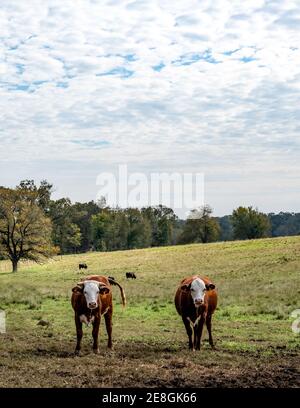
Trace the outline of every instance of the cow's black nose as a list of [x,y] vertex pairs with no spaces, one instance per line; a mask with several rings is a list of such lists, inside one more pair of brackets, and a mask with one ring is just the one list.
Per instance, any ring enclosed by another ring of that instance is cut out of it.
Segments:
[[94,308],[98,305],[94,302],[90,302],[92,303],[89,303],[89,308]]

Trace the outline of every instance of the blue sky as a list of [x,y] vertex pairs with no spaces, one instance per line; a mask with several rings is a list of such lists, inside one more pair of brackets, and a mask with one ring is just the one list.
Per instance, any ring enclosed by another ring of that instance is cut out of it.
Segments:
[[21,179],[32,178],[38,181],[45,178],[55,184],[55,197],[68,196],[73,200],[84,201],[97,198],[96,178],[100,172],[116,172],[117,165],[127,163],[130,172],[182,172],[205,173],[205,202],[211,204],[218,216],[229,212],[238,205],[253,205],[264,211],[300,211],[300,7],[299,1],[273,1],[269,0],[235,1],[154,0],[142,1],[113,0],[105,1],[79,1],[33,0],[29,3],[21,0],[0,1],[0,185],[16,185]]

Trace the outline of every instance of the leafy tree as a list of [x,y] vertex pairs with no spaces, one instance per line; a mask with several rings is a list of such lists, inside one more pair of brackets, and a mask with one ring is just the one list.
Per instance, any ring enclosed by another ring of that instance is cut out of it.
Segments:
[[92,216],[92,220],[93,234],[95,249],[102,251],[107,250],[114,250],[127,249],[127,240],[129,228],[129,224],[123,211],[119,209],[112,209],[106,208],[97,214]]
[[109,213],[108,211],[102,211],[97,214],[98,215],[93,215],[91,220],[92,228],[92,232],[94,245],[94,249],[97,250],[101,251],[105,251],[108,249],[106,244],[107,236],[107,231],[109,227],[109,222],[110,218]]
[[106,245],[109,250],[118,250],[127,249],[127,240],[129,228],[129,224],[123,211],[120,208],[108,209],[108,217],[109,221],[106,233]]
[[219,240],[222,241],[231,241],[234,239],[233,234],[233,229],[231,221],[231,217],[230,215],[226,215],[222,217],[216,217],[217,222],[218,221],[220,228],[220,233]]
[[24,185],[20,184],[16,189],[0,188],[0,253],[6,258],[10,259],[12,263],[13,272],[17,271],[20,259],[27,259],[37,262],[44,258],[54,255],[55,251],[51,241],[51,223],[50,218],[46,217],[39,205],[39,194],[36,188],[33,188],[33,183],[29,189]]
[[184,226],[186,222],[186,220],[180,219],[178,218],[175,222],[172,234],[172,238],[171,245],[175,245],[179,243],[180,238],[183,232]]
[[270,236],[271,227],[270,222],[266,214],[259,212],[258,210],[251,207],[241,207],[241,206],[236,209],[232,212],[231,220],[233,228],[234,238],[243,240],[246,239],[250,239],[261,238],[265,237]]
[[150,247],[151,243],[152,236],[151,225],[149,221],[143,214],[139,209],[134,208],[130,208],[125,210],[124,211],[129,224],[129,228],[127,238],[127,248],[130,249]]
[[118,208],[106,208],[101,210],[98,214],[92,216],[92,223],[93,237],[95,249],[102,251],[129,249],[140,248],[147,247],[151,245],[152,234],[150,222],[139,209],[133,208],[122,209]]
[[52,191],[53,185],[46,181],[47,180],[42,180],[39,187],[35,186],[34,180],[28,180],[28,179],[20,182],[19,186],[16,187],[20,194],[25,194],[28,192],[32,193],[32,196],[34,196],[36,200],[36,204],[47,214],[48,214],[49,210],[50,199]]
[[151,246],[157,246],[170,245],[173,240],[173,233],[175,225],[176,225],[177,217],[172,209],[162,205],[151,207],[146,207],[142,209],[142,213],[146,219],[147,218],[150,223],[152,231],[152,239]]
[[272,230],[272,236],[285,236],[300,235],[300,213],[281,212],[277,214],[271,213],[267,215],[271,224]]
[[220,233],[220,227],[216,219],[211,216],[213,210],[209,205],[205,205],[197,209],[192,210],[183,228],[183,232],[179,238],[179,243],[194,243],[198,242],[205,243],[217,241],[219,237]]
[[60,253],[75,253],[80,246],[81,242],[81,235],[80,228],[72,220],[72,205],[70,199],[63,198],[58,200],[50,202],[49,207],[49,215],[52,221],[53,225],[53,230],[52,237],[54,244],[60,248]]
[[99,213],[99,206],[93,201],[86,203],[78,203],[73,204],[70,210],[70,218],[72,222],[78,226],[81,236],[80,244],[77,248],[77,251],[81,252],[85,252],[91,249],[93,245],[92,225],[91,220],[92,216]]

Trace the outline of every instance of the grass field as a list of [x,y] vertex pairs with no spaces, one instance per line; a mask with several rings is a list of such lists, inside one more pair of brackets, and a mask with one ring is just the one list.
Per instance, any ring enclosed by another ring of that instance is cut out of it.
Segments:
[[[0,334],[0,387],[198,387],[299,387],[300,345],[300,334],[293,333],[291,326],[293,319],[289,316],[293,310],[300,309],[300,237],[283,238],[198,245],[191,245],[105,253],[95,253],[58,257],[43,265],[24,263],[16,274],[10,273],[10,264],[5,261],[0,262],[0,308],[6,312],[7,322],[6,334]],[[113,287],[114,306],[113,329],[114,350],[108,351],[106,347],[107,338],[103,321],[100,330],[100,355],[93,355],[91,348],[91,328],[84,328],[82,356],[74,357],[75,340],[76,336],[73,313],[70,302],[71,288],[86,274],[112,275],[124,287],[127,299],[127,308],[121,310],[119,288]],[[178,283],[182,278],[194,274],[209,276],[217,286],[219,295],[219,304],[213,319],[213,333],[217,350],[210,350],[205,330],[200,353],[187,350],[187,337],[181,319],[177,314],[174,305],[174,296]],[[137,280],[125,281],[125,271],[135,271]],[[78,262],[86,262],[89,268],[87,272],[78,271]],[[40,319],[48,321],[48,326],[37,325]]]

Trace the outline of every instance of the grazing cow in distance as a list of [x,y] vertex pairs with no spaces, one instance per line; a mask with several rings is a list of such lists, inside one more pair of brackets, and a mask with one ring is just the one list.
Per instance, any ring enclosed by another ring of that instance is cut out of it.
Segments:
[[[93,275],[85,278],[82,282],[78,283],[72,290],[71,303],[75,313],[75,321],[77,336],[77,341],[75,353],[79,354],[81,347],[81,342],[83,334],[82,323],[89,325],[91,322],[93,326],[92,334],[93,338],[93,352],[99,353],[98,342],[99,328],[102,316],[104,316],[108,338],[108,348],[112,348],[112,316],[113,312],[112,291],[109,279],[104,276]],[[119,287],[121,294],[123,307],[126,303],[124,289],[115,281],[113,283]]]
[[136,277],[135,273],[131,272],[126,272],[126,279],[132,278],[130,279],[136,279]]
[[217,292],[215,289],[215,285],[207,278],[202,278],[196,275],[182,280],[175,294],[175,304],[177,312],[181,315],[189,340],[189,348],[193,350],[200,350],[201,339],[204,323],[206,323],[209,336],[209,343],[213,349],[214,348],[214,344],[212,336],[211,327],[212,314],[214,313],[217,305]]
[[79,266],[79,270],[83,269],[87,269],[88,268],[86,263],[80,263]]

